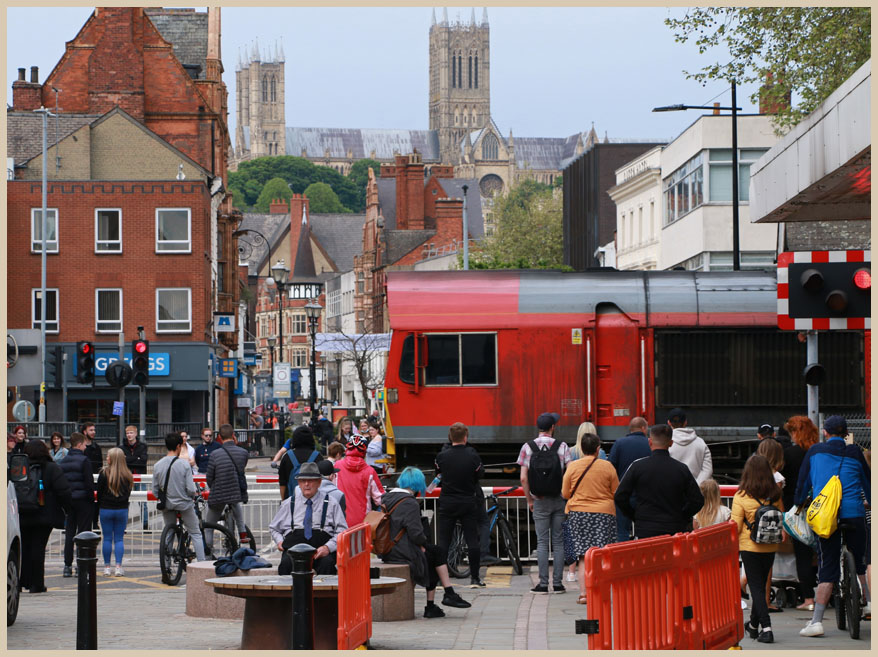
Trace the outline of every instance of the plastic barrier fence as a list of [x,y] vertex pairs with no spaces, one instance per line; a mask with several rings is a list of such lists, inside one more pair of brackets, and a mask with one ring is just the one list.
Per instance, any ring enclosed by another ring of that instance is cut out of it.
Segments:
[[340,534],[337,543],[338,597],[338,615],[337,646],[339,650],[349,650],[365,644],[372,634],[372,623],[370,569],[371,536],[369,526],[363,523]]
[[691,533],[620,543],[589,550],[585,556],[585,576],[588,618],[583,624],[588,635],[588,648],[592,650],[719,649],[734,646],[743,636],[743,624],[738,577],[738,545],[735,524],[730,522]]

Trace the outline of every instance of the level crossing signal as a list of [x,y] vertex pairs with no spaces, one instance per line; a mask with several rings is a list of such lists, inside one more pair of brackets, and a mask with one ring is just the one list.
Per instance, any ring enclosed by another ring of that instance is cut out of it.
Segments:
[[63,349],[60,345],[56,345],[46,351],[46,382],[52,382],[55,388],[61,388],[63,385]]
[[136,385],[143,387],[149,385],[149,341],[145,340],[135,340],[132,345],[132,361],[131,365],[133,373],[132,381]]
[[94,348],[92,342],[78,342],[76,346],[76,362],[77,370],[76,379],[78,383],[94,385],[95,376],[95,363]]

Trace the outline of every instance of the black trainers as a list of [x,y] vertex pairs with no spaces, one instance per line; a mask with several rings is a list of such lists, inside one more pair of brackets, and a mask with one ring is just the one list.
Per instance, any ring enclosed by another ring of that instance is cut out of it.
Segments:
[[560,594],[562,594],[566,592],[566,588],[561,584],[557,584],[553,585],[553,593]]
[[537,594],[548,594],[549,590],[547,585],[539,585],[539,584],[531,589],[531,592]]
[[468,608],[472,605],[455,592],[448,593],[446,592],[443,597],[441,605],[456,608]]
[[770,630],[760,632],[756,640],[761,643],[773,643],[774,641],[773,632]]
[[479,578],[471,578],[470,584],[470,588],[481,588],[486,587],[486,585],[484,581]]
[[424,618],[435,618],[444,617],[445,615],[444,611],[436,604],[426,606],[423,614]]
[[63,570],[63,572],[62,576],[66,578],[73,577],[73,573],[72,566],[65,566]]
[[745,625],[745,629],[750,639],[757,639],[759,632],[758,627],[753,627],[748,621]]

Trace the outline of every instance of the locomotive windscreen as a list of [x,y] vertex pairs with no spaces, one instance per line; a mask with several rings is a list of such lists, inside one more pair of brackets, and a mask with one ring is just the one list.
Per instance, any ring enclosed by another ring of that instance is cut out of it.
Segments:
[[[806,345],[799,341],[797,332],[773,331],[655,331],[656,407],[736,406],[741,407],[807,407],[807,400],[803,373],[806,363]],[[821,408],[863,407],[864,401],[864,357],[862,333],[841,331],[819,332],[818,357],[826,372],[826,380],[819,390]]]

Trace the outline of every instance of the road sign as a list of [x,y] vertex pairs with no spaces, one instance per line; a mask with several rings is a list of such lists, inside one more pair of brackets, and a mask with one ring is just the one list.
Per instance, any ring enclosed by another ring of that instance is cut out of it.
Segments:
[[122,388],[128,385],[131,381],[133,377],[133,371],[130,365],[123,361],[116,360],[108,364],[105,375],[107,382],[111,387]]
[[35,408],[33,404],[26,400],[20,400],[13,405],[13,415],[18,422],[28,422],[32,421],[35,415]]
[[291,395],[291,367],[290,363],[281,363],[274,364],[274,377],[273,381],[274,395],[277,397],[287,397]]
[[120,401],[114,401],[113,406],[112,415],[117,416],[122,416],[124,413],[124,402]]

